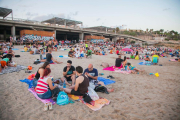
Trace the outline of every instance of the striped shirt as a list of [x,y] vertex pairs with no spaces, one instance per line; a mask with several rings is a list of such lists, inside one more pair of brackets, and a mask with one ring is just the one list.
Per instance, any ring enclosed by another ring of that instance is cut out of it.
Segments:
[[38,94],[43,94],[48,91],[48,83],[47,82],[48,78],[49,78],[51,77],[46,77],[42,78],[43,77],[39,78],[36,88],[37,95]]

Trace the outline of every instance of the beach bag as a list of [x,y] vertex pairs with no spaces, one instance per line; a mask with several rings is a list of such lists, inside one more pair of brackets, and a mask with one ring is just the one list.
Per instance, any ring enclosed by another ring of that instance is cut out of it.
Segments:
[[34,61],[34,65],[35,63],[36,65],[42,62],[38,61]]
[[30,54],[34,54],[34,51],[30,51]]
[[139,56],[137,55],[135,58],[135,60],[139,60]]
[[60,92],[59,93],[57,99],[57,104],[61,106],[61,105],[65,105],[69,103],[69,98],[67,94],[63,91],[62,91]]
[[15,57],[20,57],[20,55],[15,55]]
[[94,90],[97,92],[100,92],[105,93],[107,90],[107,88],[103,86],[96,86]]
[[90,103],[92,100],[88,93],[85,93],[83,96],[83,98],[85,102],[90,104]]
[[90,87],[88,87],[88,93],[92,100],[94,101],[99,99],[99,97],[95,91]]

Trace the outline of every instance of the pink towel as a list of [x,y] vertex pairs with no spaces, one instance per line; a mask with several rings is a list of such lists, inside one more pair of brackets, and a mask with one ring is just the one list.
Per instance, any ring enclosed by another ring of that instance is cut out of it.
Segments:
[[104,68],[103,70],[114,71],[119,69],[122,68],[122,64],[120,67],[111,66],[111,67]]
[[44,103],[45,104],[46,103],[50,103],[51,102],[53,104],[57,103],[51,99],[42,99],[38,97],[35,90],[33,89],[35,88],[30,88],[28,89],[36,98],[37,99]]
[[125,71],[119,70],[115,70],[115,72],[117,72],[125,74],[130,74],[132,72],[130,71]]

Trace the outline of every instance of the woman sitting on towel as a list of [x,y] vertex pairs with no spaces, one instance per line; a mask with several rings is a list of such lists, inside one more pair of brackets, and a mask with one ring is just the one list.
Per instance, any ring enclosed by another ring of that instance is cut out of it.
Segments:
[[38,79],[43,76],[44,71],[46,68],[50,68],[50,63],[46,61],[38,70],[36,74],[34,79],[33,80],[33,86],[36,87],[37,85]]
[[45,68],[43,74],[42,78],[41,76],[37,83],[36,92],[37,92],[37,96],[42,99],[47,99],[53,97],[57,97],[57,96],[60,91],[60,90],[57,85],[54,85],[53,87],[52,81],[50,76],[51,70],[50,68]]

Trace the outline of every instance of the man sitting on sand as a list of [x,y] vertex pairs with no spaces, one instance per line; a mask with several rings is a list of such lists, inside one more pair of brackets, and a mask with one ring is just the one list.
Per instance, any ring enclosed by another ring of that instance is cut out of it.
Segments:
[[76,75],[75,71],[75,67],[73,66],[72,65],[72,61],[70,60],[67,61],[67,65],[65,68],[64,66],[63,73],[64,78],[60,79],[64,82],[65,79],[66,84],[70,86],[71,86],[71,84],[70,84],[66,81],[72,81],[72,86],[75,84],[75,75]]
[[40,54],[40,52],[37,46],[34,51],[34,54]]
[[[87,69],[84,70],[84,75],[87,75],[89,79],[89,82],[93,84],[94,85],[90,87],[93,89],[96,88],[94,87],[100,85],[105,87],[104,83],[100,81],[96,80],[98,79],[98,73],[97,69],[93,68],[93,65],[91,64],[89,64]],[[107,89],[108,92],[112,92],[115,90],[113,89]]]
[[77,66],[76,69],[76,74],[80,77],[76,78],[76,82],[75,85],[70,86],[72,87],[67,88],[63,88],[65,92],[73,95],[82,96],[86,93],[88,92],[89,81],[87,76],[82,74],[83,72],[83,68],[81,66]]
[[71,48],[68,54],[68,57],[73,57],[71,58],[75,57],[74,53],[72,49]]
[[121,55],[119,55],[117,59],[116,57],[115,66],[117,67],[121,67],[122,65],[123,59],[121,59]]
[[48,61],[50,63],[54,63],[61,64],[63,62],[59,62],[53,58],[51,52],[52,52],[51,49],[49,49],[46,55],[46,59],[41,60],[41,62],[45,62]]

